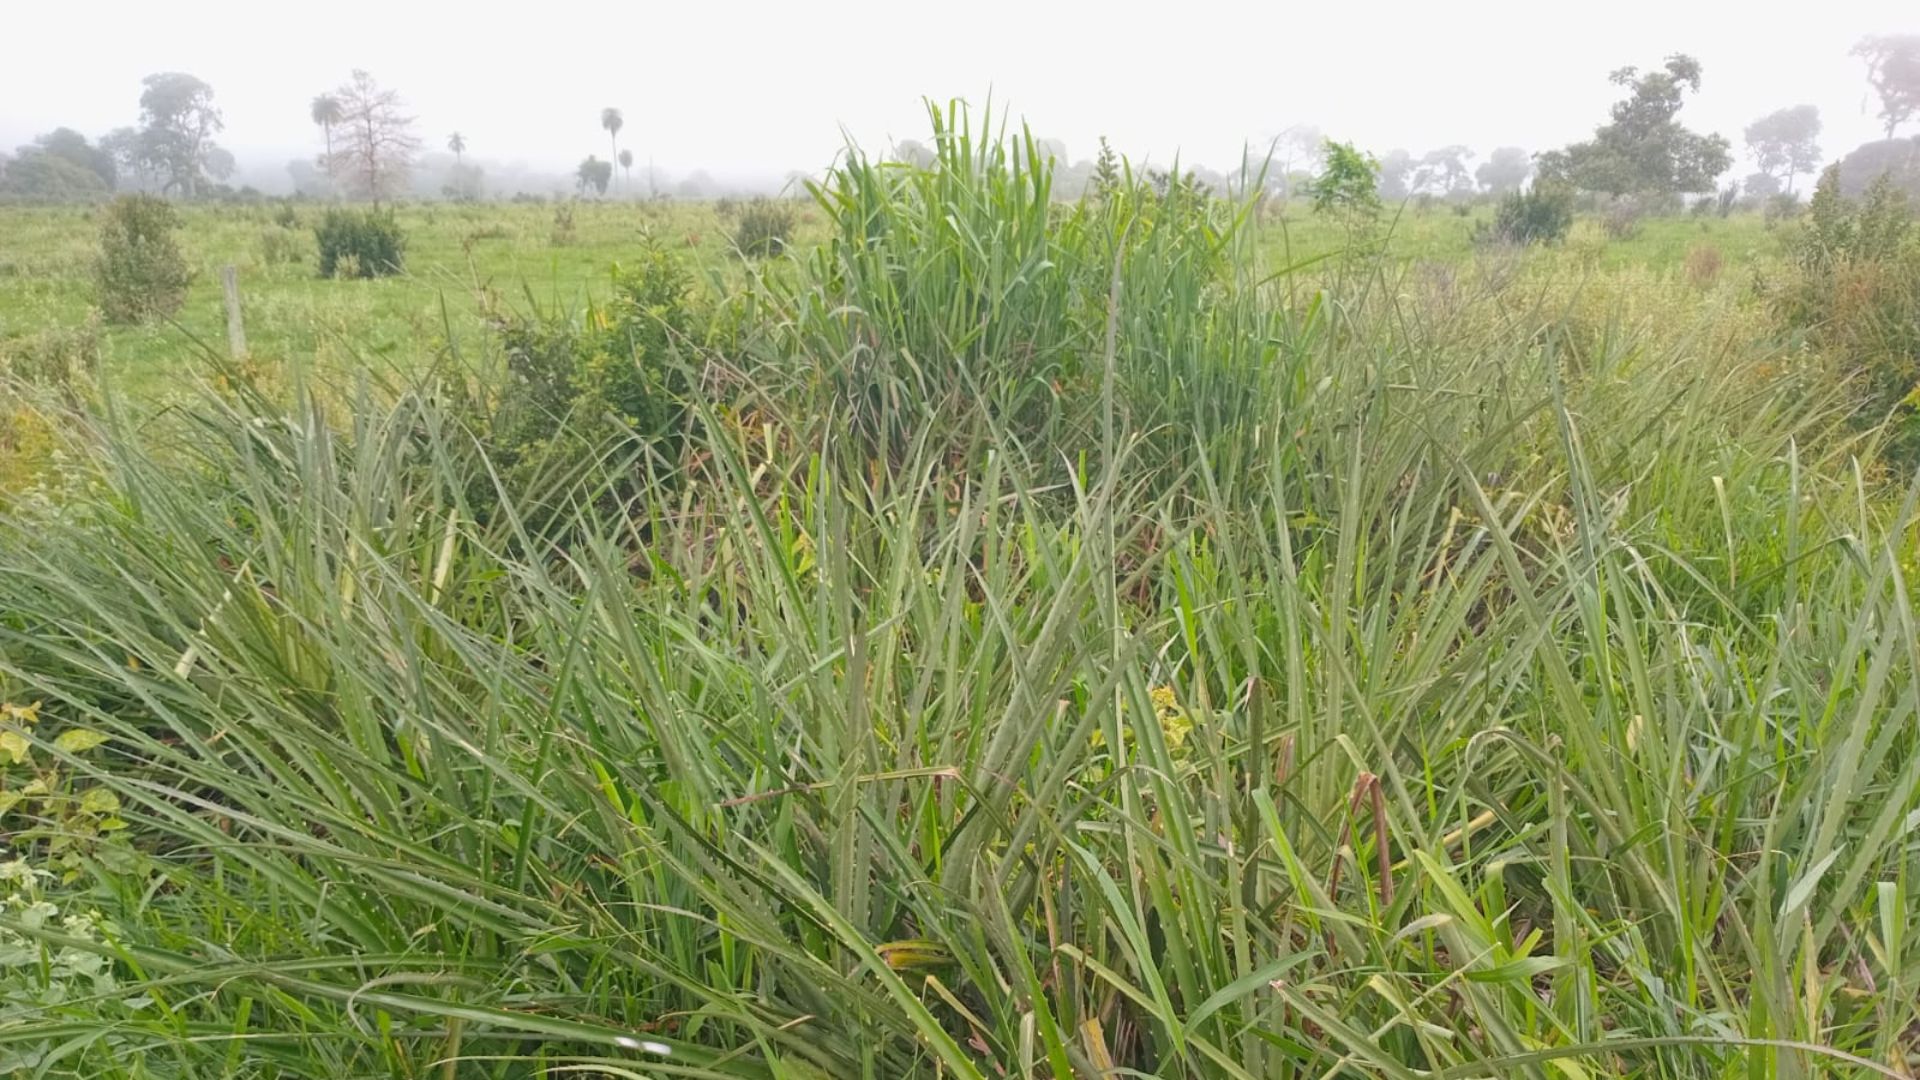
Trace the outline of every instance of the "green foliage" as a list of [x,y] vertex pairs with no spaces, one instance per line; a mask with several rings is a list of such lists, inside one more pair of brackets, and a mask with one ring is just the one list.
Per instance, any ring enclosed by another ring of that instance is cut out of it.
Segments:
[[192,276],[173,234],[181,227],[178,214],[166,200],[143,194],[123,195],[108,206],[101,230],[94,274],[99,305],[108,321],[118,323],[143,322],[170,316],[182,306]]
[[0,161],[0,201],[45,202],[83,202],[103,198],[109,190],[97,174],[80,165],[60,157],[32,149],[10,160]]
[[788,201],[756,196],[739,209],[733,240],[736,249],[750,258],[760,258],[783,253],[790,241],[795,222],[795,211]]
[[542,520],[549,520],[565,503],[545,504],[543,500],[572,498],[580,476],[594,474],[608,455],[633,462],[631,473],[603,495],[629,494],[645,477],[673,471],[687,422],[687,355],[700,338],[699,314],[691,296],[691,280],[677,258],[657,245],[647,245],[634,262],[613,270],[611,299],[576,318],[561,310],[498,317],[494,330],[506,362],[506,382],[486,423],[488,452],[501,464],[508,489],[521,494],[521,512],[542,504]]
[[1315,212],[1330,215],[1342,220],[1351,231],[1356,227],[1370,224],[1378,218],[1382,209],[1377,186],[1379,163],[1370,155],[1358,150],[1350,143],[1339,143],[1329,139],[1323,144],[1324,164],[1308,190]]
[[1804,331],[1814,343],[1837,358],[1859,388],[1863,423],[1878,424],[1890,414],[1895,418],[1888,447],[1897,460],[1910,464],[1920,460],[1920,315],[1920,243],[1916,243],[1913,212],[1904,193],[1885,175],[1874,181],[1859,201],[1842,196],[1838,164],[1824,172],[1789,248],[1794,265],[1772,300],[1787,323]]
[[597,195],[604,196],[613,175],[613,164],[609,161],[602,161],[595,156],[589,155],[576,169],[576,188],[579,193],[584,195],[590,190]]
[[400,273],[404,268],[406,237],[391,210],[329,208],[314,230],[318,251],[318,273],[323,278],[348,277],[371,278]]
[[1540,178],[1611,196],[1665,196],[1713,190],[1716,178],[1732,164],[1730,146],[1722,135],[1700,135],[1682,126],[1676,119],[1688,91],[1699,92],[1702,70],[1698,61],[1681,53],[1668,57],[1661,70],[1642,73],[1630,66],[1611,74],[1612,82],[1628,88],[1628,96],[1611,107],[1611,122],[1596,129],[1594,139],[1538,155]]
[[1565,238],[1574,221],[1574,192],[1565,185],[1538,181],[1528,190],[1509,193],[1498,203],[1490,233],[1490,237],[1504,243],[1527,244],[1557,243]]

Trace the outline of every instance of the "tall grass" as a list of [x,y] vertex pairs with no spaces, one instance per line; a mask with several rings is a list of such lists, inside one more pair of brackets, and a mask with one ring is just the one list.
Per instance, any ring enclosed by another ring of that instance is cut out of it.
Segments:
[[[738,351],[710,357],[676,472],[613,504],[645,447],[611,447],[566,491],[519,492],[491,466],[486,434],[439,389],[211,395],[170,422],[74,417],[67,498],[0,517],[0,690],[39,719],[14,722],[46,791],[14,807],[1,1046],[26,1068],[91,1075],[838,1077],[1907,1076],[1915,1066],[1920,955],[1912,932],[1920,793],[1914,617],[1915,491],[1873,470],[1838,385],[1790,376],[1764,342],[1726,349],[1708,326],[1576,322],[1561,289],[1485,279],[1436,296],[1394,277],[1327,294],[1269,279],[1235,207],[1134,187],[1064,213],[1046,207],[1046,168],[1024,143],[971,135],[959,115],[939,119],[940,168],[921,174],[853,157],[817,194],[839,232],[819,255],[772,269],[730,304]],[[71,880],[37,877],[55,832],[80,850]]]

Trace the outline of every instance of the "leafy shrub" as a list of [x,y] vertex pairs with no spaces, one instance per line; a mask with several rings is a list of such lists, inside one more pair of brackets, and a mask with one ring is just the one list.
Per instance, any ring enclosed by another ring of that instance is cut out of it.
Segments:
[[693,335],[695,317],[688,274],[673,255],[655,244],[644,248],[636,266],[615,268],[612,299],[576,320],[563,313],[534,313],[497,319],[494,329],[506,358],[508,385],[497,411],[486,421],[490,454],[502,465],[509,487],[536,501],[566,487],[565,481],[628,439],[660,460],[676,460],[679,434],[684,424],[686,384],[675,361],[677,344]]
[[102,334],[97,316],[91,316],[81,324],[52,326],[27,335],[0,338],[0,376],[54,392],[71,403],[87,398],[100,365],[102,354]]
[[1553,243],[1564,239],[1573,223],[1573,192],[1562,185],[1536,183],[1530,190],[1513,192],[1504,197],[1497,206],[1490,236],[1500,242],[1519,244]]
[[297,228],[299,224],[298,215],[291,200],[281,200],[278,204],[272,218],[274,224],[283,229],[291,230]]
[[1799,329],[1861,382],[1862,420],[1873,424],[1891,415],[1894,421],[1888,450],[1896,460],[1909,464],[1920,460],[1920,418],[1915,415],[1920,392],[1920,246],[1915,243],[1913,212],[1903,192],[1886,176],[1873,182],[1858,201],[1842,196],[1837,165],[1824,172],[1799,228],[1788,243],[1793,266],[1773,298],[1776,309],[1789,325]]
[[573,204],[569,202],[559,202],[555,207],[552,222],[552,231],[550,235],[550,245],[557,247],[568,246],[575,242],[576,236]]
[[738,222],[734,235],[735,246],[743,254],[750,257],[764,257],[781,253],[788,245],[795,222],[793,209],[786,202],[762,196],[754,198],[738,211]]
[[94,269],[101,308],[109,322],[134,323],[171,315],[183,305],[192,275],[172,234],[180,227],[180,219],[171,204],[154,196],[138,194],[119,197],[108,208],[100,236],[100,248]]
[[362,211],[334,208],[328,210],[314,231],[318,247],[318,271],[322,278],[370,278],[399,273],[404,267],[405,237],[391,211],[366,210]]

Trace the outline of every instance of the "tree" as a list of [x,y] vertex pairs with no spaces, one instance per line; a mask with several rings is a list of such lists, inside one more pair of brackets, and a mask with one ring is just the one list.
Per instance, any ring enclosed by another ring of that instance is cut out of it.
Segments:
[[1462,145],[1450,145],[1427,152],[1414,174],[1414,187],[1418,189],[1430,189],[1433,193],[1448,196],[1470,192],[1472,188],[1472,180],[1466,162],[1475,155],[1470,149]]
[[1291,196],[1296,180],[1296,171],[1310,176],[1317,173],[1326,147],[1330,145],[1316,125],[1298,124],[1283,130],[1271,143],[1273,157],[1279,164],[1278,174],[1281,178],[1285,194]]
[[622,185],[624,189],[631,189],[631,168],[634,158],[630,149],[621,149],[618,156],[618,162],[622,171]]
[[342,146],[329,159],[329,175],[344,176],[354,194],[377,203],[405,190],[414,156],[421,144],[413,130],[414,118],[406,115],[397,91],[382,89],[368,72],[355,68],[349,81],[335,91],[340,107],[340,123],[344,137]]
[[1730,145],[1722,135],[1700,135],[1682,126],[1676,118],[1688,90],[1698,92],[1702,71],[1700,63],[1688,55],[1670,55],[1661,69],[1642,74],[1632,66],[1613,71],[1610,81],[1628,88],[1628,96],[1611,107],[1611,122],[1596,129],[1594,139],[1541,154],[1537,160],[1539,176],[1552,182],[1565,182],[1582,189],[1615,195],[1638,194],[1668,195],[1714,190],[1716,177],[1731,165]]
[[931,149],[915,139],[906,139],[896,143],[893,150],[893,160],[910,165],[917,169],[932,169],[937,162],[937,154]]
[[598,195],[605,196],[612,174],[612,163],[600,161],[596,156],[589,155],[576,169],[576,185],[579,192],[584,195],[591,186]]
[[1349,144],[1338,143],[1325,139],[1322,155],[1323,167],[1308,189],[1315,213],[1338,217],[1345,230],[1349,250],[1369,239],[1382,210],[1377,188],[1378,161]]
[[456,166],[463,165],[463,153],[467,146],[466,141],[460,132],[454,131],[447,140],[447,147],[456,157]]
[[1782,193],[1783,188],[1779,179],[1768,172],[1758,171],[1749,175],[1742,183],[1742,189],[1750,200],[1764,201]]
[[112,160],[115,170],[115,187],[142,190],[153,190],[159,187],[159,178],[154,166],[145,153],[145,141],[140,130],[130,126],[124,126],[113,130],[98,140],[97,147]]
[[113,156],[105,147],[91,145],[83,134],[71,128],[62,127],[37,137],[32,145],[19,147],[18,158],[23,160],[37,154],[44,154],[84,169],[96,175],[105,189],[111,190],[117,182],[117,167]]
[[612,152],[611,159],[616,161],[619,155],[618,140],[618,135],[624,124],[624,119],[620,109],[612,107],[607,107],[602,109],[600,116],[600,124],[609,134]]
[[1481,187],[1489,193],[1502,194],[1517,191],[1524,186],[1533,171],[1533,163],[1529,154],[1522,148],[1509,146],[1495,149],[1475,171],[1475,178]]
[[1407,150],[1397,148],[1387,152],[1379,161],[1379,193],[1384,199],[1396,202],[1404,201],[1411,193],[1410,179],[1414,168],[1414,159]]
[[1853,48],[1852,54],[1861,57],[1868,65],[1868,79],[1881,102],[1880,116],[1887,139],[1892,139],[1898,127],[1920,113],[1920,34],[1868,35]]
[[1839,161],[1838,170],[1842,194],[1852,197],[1862,196],[1876,180],[1886,177],[1892,186],[1906,192],[1915,202],[1920,202],[1920,136],[1870,142],[1854,149]]
[[331,174],[331,164],[334,160],[332,133],[333,127],[341,122],[343,115],[342,107],[339,99],[330,93],[323,93],[314,97],[310,103],[310,119],[323,129],[325,156],[322,160],[324,168]]
[[32,147],[24,147],[18,157],[0,164],[0,197],[23,199],[36,202],[86,201],[103,197],[108,190],[96,173],[83,166]]
[[1792,193],[1795,175],[1814,172],[1821,164],[1821,152],[1817,142],[1822,126],[1818,109],[1811,105],[1801,105],[1778,110],[1756,120],[1744,130],[1745,145],[1758,166],[1759,173],[1771,177],[1785,177],[1785,192]]
[[145,88],[140,98],[142,154],[160,176],[162,194],[175,193],[191,198],[199,192],[210,153],[214,150],[213,135],[224,127],[221,113],[213,104],[214,92],[210,85],[190,74],[171,72],[149,75],[142,81]]

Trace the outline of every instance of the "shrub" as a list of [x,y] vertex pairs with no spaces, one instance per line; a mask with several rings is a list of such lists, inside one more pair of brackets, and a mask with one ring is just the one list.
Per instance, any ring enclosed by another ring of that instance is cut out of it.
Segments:
[[1553,243],[1564,239],[1573,223],[1573,192],[1561,185],[1536,183],[1530,190],[1512,193],[1504,197],[1497,206],[1491,233],[1492,238],[1502,242],[1520,244]]
[[552,222],[552,231],[550,237],[550,245],[557,247],[569,246],[576,240],[576,234],[573,204],[569,202],[559,202],[555,207]]
[[21,336],[0,338],[0,377],[54,392],[69,402],[78,402],[88,396],[101,361],[102,337],[97,315],[73,326],[54,326]]
[[273,223],[284,229],[292,230],[297,228],[299,224],[299,218],[291,199],[284,199],[279,201],[272,218]]
[[1683,265],[1686,278],[1694,287],[1703,289],[1712,285],[1718,278],[1724,266],[1724,262],[1720,248],[1710,245],[1704,245],[1693,248],[1688,252]]
[[781,253],[787,247],[794,225],[794,212],[786,202],[764,197],[755,197],[738,211],[738,222],[734,235],[735,247],[747,257],[764,257]]
[[1915,243],[1912,210],[1904,193],[1887,176],[1874,181],[1858,201],[1842,196],[1837,165],[1823,173],[1801,224],[1787,245],[1794,264],[1772,301],[1787,324],[1801,330],[1861,383],[1861,420],[1870,424],[1893,417],[1888,453],[1904,465],[1920,461],[1920,417],[1915,416],[1916,390],[1920,390],[1920,246]]
[[329,209],[314,231],[318,247],[318,271],[322,278],[349,277],[370,278],[399,273],[404,269],[405,237],[391,211]]
[[178,215],[168,202],[150,195],[138,194],[119,197],[109,206],[100,236],[100,246],[95,272],[101,310],[110,323],[131,323],[169,316],[182,306],[192,275],[172,234],[180,227]]
[[509,386],[497,411],[486,422],[489,451],[503,466],[508,486],[530,501],[546,500],[569,486],[565,482],[627,440],[663,461],[678,458],[677,441],[684,424],[686,384],[675,361],[676,345],[693,334],[695,314],[690,295],[691,280],[675,255],[650,243],[634,266],[614,268],[613,298],[577,320],[565,314],[537,312],[497,319],[494,330],[505,354]]

